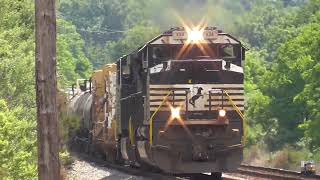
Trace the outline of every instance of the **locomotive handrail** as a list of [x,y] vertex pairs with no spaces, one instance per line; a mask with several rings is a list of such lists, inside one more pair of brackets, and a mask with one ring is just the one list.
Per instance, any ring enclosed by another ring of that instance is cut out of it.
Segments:
[[233,107],[239,115],[241,118],[243,122],[244,120],[244,116],[242,112],[241,112],[237,106],[233,101],[229,94],[228,94],[226,90],[225,91],[226,96],[227,94],[228,99],[231,103]]
[[167,98],[173,91],[170,91],[163,99],[162,103],[160,104],[156,110],[152,115],[149,120],[149,139],[150,147],[152,146],[153,142],[153,119],[155,115],[160,109],[164,103]]
[[[244,121],[244,115],[243,114],[237,106],[233,101],[232,99],[226,90],[225,91],[226,96],[227,94],[228,99],[231,103],[233,107],[239,115],[241,117],[242,123],[243,125]],[[244,134],[243,132],[243,137],[245,137]],[[243,143],[243,138],[242,141]]]

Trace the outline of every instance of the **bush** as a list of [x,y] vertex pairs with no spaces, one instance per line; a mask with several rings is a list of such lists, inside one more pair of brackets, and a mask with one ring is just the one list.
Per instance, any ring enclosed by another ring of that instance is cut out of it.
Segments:
[[61,165],[66,166],[64,167],[69,166],[73,163],[74,163],[74,159],[72,158],[70,154],[67,150],[63,150],[62,152],[61,150],[59,154],[60,160]]
[[23,119],[17,118],[16,114],[20,114],[20,108],[9,110],[4,100],[0,100],[0,161],[0,179],[37,179],[37,163],[36,124],[34,119]]
[[306,150],[308,149],[295,148],[291,146],[286,146],[281,150],[279,151],[274,154],[271,160],[272,164],[272,166],[278,168],[296,170],[300,170],[300,165],[301,161],[306,160],[308,160],[310,157],[310,151]]
[[268,162],[270,158],[270,153],[267,152],[266,148],[262,145],[254,145],[249,147],[244,150],[244,163],[259,166],[264,166],[269,164],[269,162]]
[[76,135],[76,132],[80,129],[81,125],[80,120],[77,116],[73,116],[71,115],[67,116],[67,115],[63,113],[64,114],[60,114],[59,119],[59,127],[60,140],[61,144],[63,147],[67,145],[69,140]]
[[267,150],[266,145],[256,145],[248,147],[244,151],[244,163],[259,166],[287,169],[299,171],[300,169],[300,162],[306,160],[312,159],[317,160],[315,161],[320,160],[320,150],[319,153],[315,153],[312,155],[310,151],[304,148],[299,147],[287,146],[286,146],[282,149],[275,152],[271,152]]
[[81,128],[81,125],[80,118],[77,116],[67,112],[68,107],[67,106],[68,102],[67,95],[61,92],[59,92],[58,97],[58,101],[59,121],[59,133],[60,137],[61,149],[66,149],[64,148],[68,143],[68,142],[72,137],[76,135],[77,131]]

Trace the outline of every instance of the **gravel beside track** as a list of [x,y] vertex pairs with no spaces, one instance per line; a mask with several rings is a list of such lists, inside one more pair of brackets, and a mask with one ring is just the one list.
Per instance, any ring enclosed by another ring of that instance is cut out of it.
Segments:
[[72,156],[76,159],[75,161],[71,166],[66,169],[66,174],[67,180],[120,180],[150,180],[151,178],[144,177],[125,173],[126,172],[119,171],[109,167],[106,167],[105,164],[88,160],[88,159],[78,155],[74,156]]
[[77,159],[75,162],[67,172],[68,176],[67,175],[68,179],[83,180],[92,180],[90,179],[99,180],[138,180],[162,180],[181,179],[185,178],[174,177],[169,175],[158,173],[150,172],[146,172],[136,168],[109,163],[105,161],[98,158],[92,157],[82,153],[74,153],[72,156]]
[[[123,166],[109,163],[98,158],[90,157],[85,154],[81,154],[77,153],[72,156],[77,160],[66,170],[67,178],[69,180],[134,180],[146,180],[157,179],[161,180],[163,179],[167,180],[172,179],[181,179],[179,180],[192,179],[189,177],[176,177],[160,173],[150,172],[146,172],[139,169],[128,167]],[[242,165],[239,169],[233,173],[229,173],[223,174],[223,179],[237,180],[250,179],[290,179],[294,180],[301,179],[320,179],[320,175],[312,176],[304,176],[298,172],[285,170],[281,169],[260,167],[247,165]],[[195,179],[212,179],[204,173],[202,176]]]
[[[176,177],[171,175],[159,173],[150,172],[146,172],[139,169],[132,168],[109,163],[98,158],[91,157],[86,154],[80,153],[73,153],[72,156],[76,159],[74,163],[66,170],[67,178],[69,180],[155,180],[189,180],[193,178],[187,177]],[[230,175],[223,174],[223,179],[228,180],[243,180],[243,178],[234,177]],[[198,176],[197,180],[200,179],[213,179],[205,174],[200,175],[196,175]]]

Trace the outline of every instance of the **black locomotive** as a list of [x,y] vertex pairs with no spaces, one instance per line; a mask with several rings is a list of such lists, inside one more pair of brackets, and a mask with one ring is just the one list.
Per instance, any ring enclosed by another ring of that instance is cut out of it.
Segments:
[[183,28],[173,28],[156,37],[137,50],[120,58],[115,64],[109,64],[94,73],[91,80],[92,90],[85,92],[81,92],[71,99],[70,107],[71,111],[79,114],[83,122],[83,128],[86,129],[89,145],[96,150],[105,154],[109,160],[117,161],[122,160],[131,165],[155,167],[167,172],[180,174],[212,172],[216,176],[220,176],[222,172],[235,170],[242,163],[243,153],[243,143],[244,81],[243,67],[245,56],[245,50],[240,41],[229,34],[223,32],[214,27],[207,27],[202,29],[194,30]]

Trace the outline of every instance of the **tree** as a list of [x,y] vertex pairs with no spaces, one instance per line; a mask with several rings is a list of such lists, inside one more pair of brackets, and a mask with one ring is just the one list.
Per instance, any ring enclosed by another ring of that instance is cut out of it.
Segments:
[[33,29],[34,20],[33,11],[33,2],[29,0],[25,0],[17,2],[2,0],[4,1],[0,1],[0,78],[0,83],[1,87],[0,92],[0,97],[8,102],[8,107],[14,107],[20,105],[28,107],[35,107],[34,102],[34,82],[33,77],[34,73],[33,68],[34,60]]
[[270,98],[262,93],[260,88],[260,84],[264,75],[267,73],[267,64],[265,61],[266,51],[259,51],[255,49],[251,49],[246,55],[245,68],[245,90],[246,108],[245,115],[246,131],[245,135],[246,135],[247,146],[253,145],[257,143],[262,141],[264,137],[273,135],[275,129],[270,128],[270,123],[274,124],[276,123],[269,120],[269,116],[268,107],[270,102]]
[[35,68],[36,93],[37,115],[38,162],[38,176],[40,180],[55,180],[60,179],[59,142],[58,123],[57,98],[56,58],[56,23],[55,0],[41,1],[43,0],[35,0],[35,39],[36,45]]
[[153,38],[157,35],[161,33],[160,32],[158,28],[139,26],[135,26],[135,27],[129,30],[125,35],[124,39],[121,40],[117,42],[111,42],[106,45],[105,49],[107,50],[108,58],[109,62],[112,62],[116,60],[123,55],[130,53],[130,52],[135,50]]
[[36,140],[36,124],[34,120],[30,119],[26,119],[21,116],[24,112],[23,107],[17,107],[10,111],[4,99],[0,99],[0,150],[0,179],[35,179],[37,176],[37,164],[36,159],[37,155]]
[[[34,76],[35,72],[34,55],[35,43],[34,32],[34,1],[29,0],[15,1],[4,0],[0,2],[0,83],[1,87],[0,92],[0,98],[4,108],[0,108],[0,124],[1,122],[0,133],[1,138],[0,143],[1,148],[0,157],[0,180],[4,176],[5,179],[32,179],[36,177],[37,170],[36,151],[36,128],[35,91],[34,89],[35,85]],[[58,37],[58,60],[61,59],[61,64],[59,64],[59,79],[64,81],[59,84],[65,85],[72,83],[74,78],[83,77],[87,78],[91,70],[91,65],[88,66],[88,61],[84,54],[83,41],[71,23],[63,21],[63,26],[59,27],[61,37]],[[63,53],[71,55],[66,57]],[[75,76],[69,76],[70,73]]]
[[301,112],[303,116],[300,127],[304,130],[305,136],[308,140],[309,146],[312,151],[320,147],[320,137],[318,131],[320,127],[320,115],[319,111],[320,105],[320,79],[319,81],[320,73],[320,62],[319,60],[320,54],[319,50],[320,46],[319,42],[320,40],[320,24],[313,23],[302,28],[302,33],[298,37],[287,43],[295,48],[291,50],[296,53],[293,57],[291,52],[289,55],[290,60],[295,62],[291,66],[292,71],[300,76],[304,84],[303,88],[294,98],[294,103],[303,105]]
[[[319,42],[319,24],[310,24],[300,29],[300,35],[281,45],[278,51],[271,70],[266,74],[261,87],[263,93],[271,98],[270,107],[268,108],[271,113],[270,118],[275,118],[279,124],[277,136],[269,143],[279,145],[280,147],[285,143],[289,143],[293,144],[303,137],[303,131],[299,128],[299,124],[305,123],[304,127],[307,132],[311,132],[312,126],[316,127],[317,121],[317,109],[318,98],[316,87],[317,89],[319,81],[317,77],[319,51],[316,49],[320,47],[317,42]],[[306,136],[313,139],[312,142],[316,142],[317,136]]]
[[89,78],[92,70],[92,66],[90,62],[86,56],[84,52],[85,48],[84,49],[85,44],[81,37],[77,32],[75,26],[71,23],[64,20],[58,19],[58,35],[57,44],[58,62],[59,84],[65,86],[73,84],[77,79],[82,78]]
[[61,0],[59,9],[61,18],[67,21],[72,23],[77,28],[73,28],[75,33],[81,34],[81,38],[84,39],[85,44],[84,47],[85,56],[89,58],[90,61],[95,69],[106,63],[107,56],[104,49],[105,44],[110,41],[118,41],[122,37],[124,30],[124,16],[127,12],[125,11],[126,7],[126,0],[109,0],[105,1],[91,0],[86,1],[82,0],[78,1],[79,0]]
[[274,54],[281,43],[285,42],[288,39],[293,36],[295,32],[295,28],[292,24],[296,12],[295,9],[289,8],[284,7],[282,2],[278,1],[272,1],[274,2],[266,1],[258,1],[252,4],[252,9],[239,18],[237,22],[237,35],[246,38],[251,46],[258,48],[266,49],[269,53],[267,58],[270,62],[274,58]]

